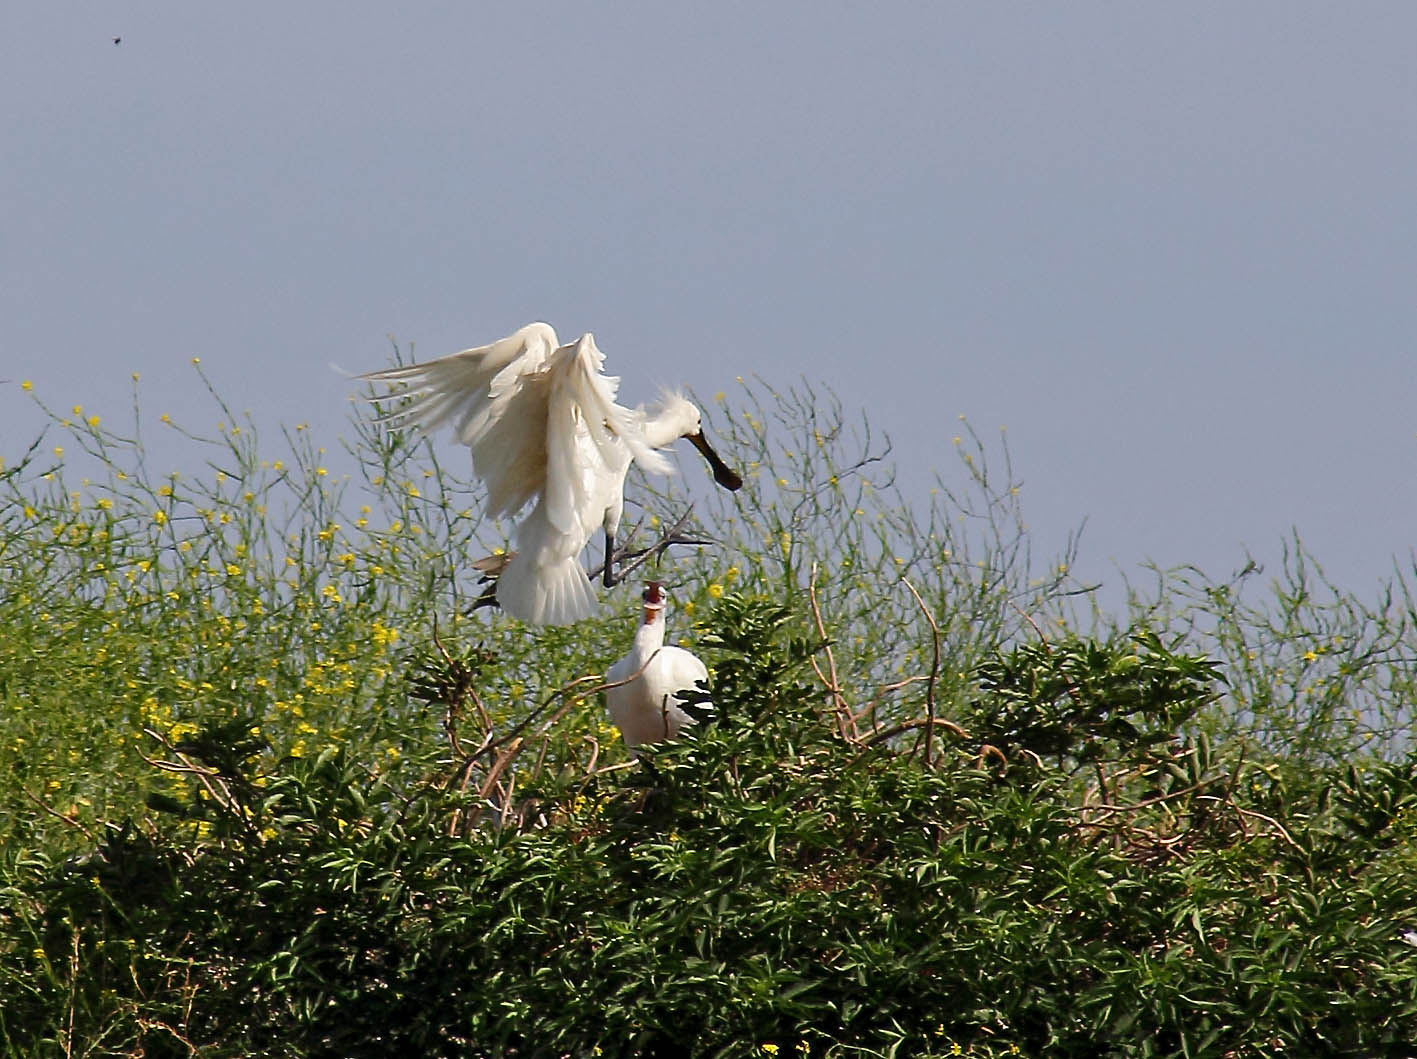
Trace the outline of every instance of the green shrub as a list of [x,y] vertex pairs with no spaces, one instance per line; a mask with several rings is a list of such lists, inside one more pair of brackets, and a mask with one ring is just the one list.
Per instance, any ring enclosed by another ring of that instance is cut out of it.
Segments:
[[[44,445],[0,469],[0,769],[0,1039],[7,1055],[288,1056],[874,1055],[1187,1056],[1402,1054],[1417,1035],[1413,828],[1417,770],[1395,729],[1410,715],[1410,633],[1396,616],[1404,582],[1374,608],[1281,585],[1272,605],[1178,574],[1126,621],[1082,629],[1070,612],[1069,552],[1035,570],[1010,473],[995,481],[978,440],[962,428],[968,495],[941,493],[921,515],[893,493],[874,439],[849,431],[831,400],[748,390],[748,412],[714,425],[750,473],[743,498],[698,500],[716,547],[659,566],[675,587],[675,625],[712,667],[715,721],[630,763],[597,699],[606,666],[629,645],[631,616],[536,632],[468,609],[481,590],[462,560],[505,539],[475,519],[476,493],[407,439],[361,428],[348,485],[299,429],[280,458],[260,452],[250,423],[225,411],[204,473],[151,478],[137,432],[126,441],[76,412],[65,428],[99,469],[76,489]],[[638,485],[643,535],[683,515],[685,494]]]
[[[1156,735],[1215,694],[1203,659],[1077,643],[992,660],[971,715],[938,727],[845,737],[808,665],[816,645],[790,634],[790,614],[761,600],[726,594],[712,615],[718,719],[634,769],[530,770],[510,822],[459,826],[473,798],[443,777],[373,771],[338,749],[254,773],[249,749],[216,730],[166,752],[191,789],[172,822],[149,835],[114,828],[95,852],[65,864],[27,864],[28,887],[7,895],[8,950],[26,972],[5,978],[6,1036],[20,1054],[72,1040],[102,1042],[114,1054],[463,1055],[746,1054],[774,1044],[782,1055],[932,1054],[1121,1055],[1325,1054],[1392,1046],[1417,1035],[1417,951],[1399,936],[1417,894],[1407,842],[1415,773],[1411,764],[1338,779],[1326,805],[1290,802],[1282,810],[1262,768],[1217,769],[1206,747]],[[1024,745],[1038,726],[1017,719],[1050,714],[1045,752]],[[1122,680],[1073,680],[1077,660]],[[1097,770],[1096,786],[1080,792],[1071,763]]]

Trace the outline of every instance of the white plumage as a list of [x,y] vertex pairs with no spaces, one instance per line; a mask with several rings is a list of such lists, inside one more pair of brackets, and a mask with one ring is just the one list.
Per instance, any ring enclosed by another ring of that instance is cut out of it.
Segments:
[[531,505],[516,531],[516,553],[502,571],[495,591],[499,605],[513,616],[533,624],[567,624],[592,615],[598,600],[577,558],[597,526],[604,528],[607,551],[605,585],[613,584],[610,557],[623,508],[623,486],[631,461],[658,473],[671,473],[671,465],[657,450],[687,436],[709,460],[717,482],[734,490],[742,483],[703,440],[699,409],[680,395],[668,394],[653,415],[615,403],[620,379],[602,374],[603,358],[590,333],[562,346],[549,324],[534,323],[497,342],[424,363],[363,374],[360,379],[389,383],[410,400],[385,418],[386,422],[432,431],[451,423],[458,440],[471,448],[474,470],[487,486],[487,511],[494,516],[511,516]]
[[[649,582],[643,595],[643,620],[637,630],[631,651],[611,667],[607,674],[607,704],[610,715],[633,756],[638,745],[676,738],[683,727],[695,721],[681,706],[699,683],[707,685],[708,673],[705,664],[686,649],[664,644],[666,599],[659,582]],[[697,703],[697,709],[711,709],[711,703]]]

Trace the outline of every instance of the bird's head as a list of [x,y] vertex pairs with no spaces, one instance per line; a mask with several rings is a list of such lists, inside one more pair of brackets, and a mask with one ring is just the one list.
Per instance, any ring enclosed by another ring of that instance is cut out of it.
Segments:
[[734,492],[742,486],[742,478],[725,464],[708,442],[703,432],[700,409],[676,391],[663,394],[655,414],[646,422],[646,435],[652,447],[659,447],[681,437],[690,441],[700,452],[709,464],[716,482],[721,486]]
[[644,611],[644,622],[647,624],[653,621],[665,611],[667,604],[667,597],[664,591],[662,582],[656,581],[648,581],[642,595]]

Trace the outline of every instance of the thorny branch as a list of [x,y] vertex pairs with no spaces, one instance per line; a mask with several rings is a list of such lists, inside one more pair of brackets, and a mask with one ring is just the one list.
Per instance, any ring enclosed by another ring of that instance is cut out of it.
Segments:
[[176,760],[172,761],[153,758],[139,752],[139,757],[149,765],[159,770],[195,778],[207,792],[212,801],[227,815],[240,821],[248,831],[254,830],[253,820],[242,810],[242,801],[232,791],[229,782],[231,778],[218,770],[203,767],[195,762],[192,757],[181,751],[166,737],[152,728],[144,728],[144,732],[156,741]]

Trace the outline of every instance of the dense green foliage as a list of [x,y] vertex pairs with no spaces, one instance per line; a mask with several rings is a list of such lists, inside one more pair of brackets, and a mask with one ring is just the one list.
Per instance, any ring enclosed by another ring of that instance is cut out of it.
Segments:
[[[715,722],[630,763],[598,702],[605,667],[629,646],[632,594],[611,593],[607,616],[569,630],[531,630],[471,605],[480,591],[464,562],[501,542],[500,527],[478,523],[476,490],[438,464],[429,447],[359,427],[347,484],[298,428],[279,460],[259,451],[250,422],[223,411],[205,473],[153,477],[138,438],[114,435],[79,410],[55,420],[85,464],[46,440],[0,468],[0,807],[0,1039],[7,1055],[891,1055],[1168,1056],[1402,1054],[1417,1035],[1416,762],[1405,754],[1414,676],[1405,582],[1372,607],[1331,589],[1297,548],[1266,601],[1190,572],[1169,573],[1116,624],[1073,612],[1072,551],[1040,564],[1030,555],[1011,472],[995,482],[980,443],[962,427],[963,485],[916,510],[893,492],[870,432],[850,430],[830,398],[754,391],[715,427],[750,478],[743,495],[695,502],[718,545],[661,562],[679,606],[670,623],[712,667]],[[645,536],[684,513],[685,496],[637,484]]]

